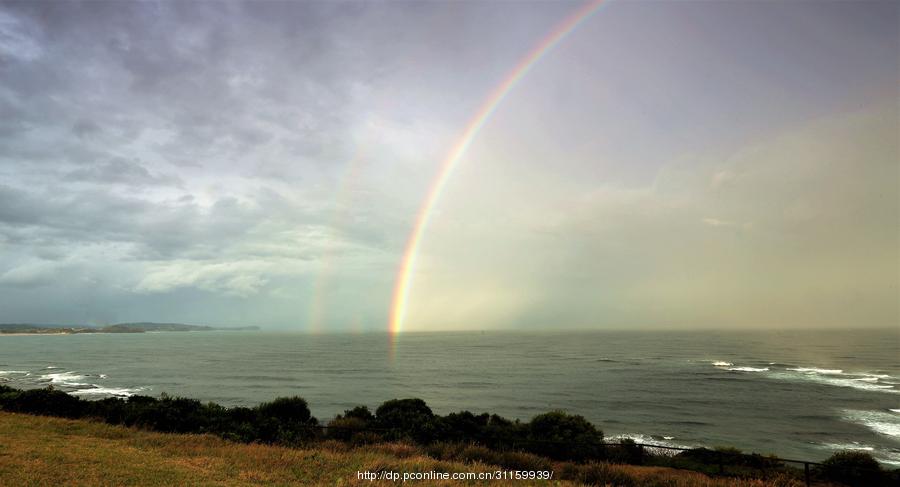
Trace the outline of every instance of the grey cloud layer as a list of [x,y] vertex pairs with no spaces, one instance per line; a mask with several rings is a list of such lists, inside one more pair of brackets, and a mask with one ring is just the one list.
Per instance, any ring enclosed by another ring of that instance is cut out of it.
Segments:
[[[0,7],[0,291],[1,321],[195,320],[214,323],[254,322],[301,330],[312,326],[382,328],[406,235],[437,167],[479,104],[522,55],[577,4],[557,3],[99,2],[5,2]],[[460,165],[432,222],[415,281],[410,328],[543,325],[554,319],[573,325],[688,323],[691,316],[703,323],[751,324],[699,299],[716,273],[689,280],[668,254],[699,260],[696,248],[706,249],[720,266],[745,273],[753,255],[761,273],[774,272],[795,256],[809,269],[836,260],[827,294],[840,292],[840,274],[871,287],[897,286],[891,275],[871,269],[863,248],[890,260],[897,214],[886,202],[897,196],[891,147],[878,139],[861,142],[850,112],[896,96],[896,26],[883,21],[898,9],[893,2],[871,2],[853,11],[842,5],[761,7],[639,2],[606,7],[541,61],[506,99]],[[798,133],[824,116],[839,128],[815,130],[836,142],[820,150],[807,134],[797,146],[779,140],[780,132]],[[771,297],[752,286],[736,286],[716,298],[749,303],[735,314],[778,320],[749,313]],[[872,320],[897,315],[874,291],[860,316]],[[822,277],[798,270],[785,290],[798,303],[804,283]],[[883,139],[897,126],[895,105],[870,128]],[[792,304],[780,310],[783,320],[817,318]],[[781,47],[777,51],[758,35],[761,24]],[[645,313],[640,296],[652,296],[658,307]],[[792,245],[816,249],[807,255],[791,254]],[[693,315],[680,308],[690,304],[710,311]],[[712,235],[734,238],[732,252]],[[837,240],[822,221],[843,230]]]

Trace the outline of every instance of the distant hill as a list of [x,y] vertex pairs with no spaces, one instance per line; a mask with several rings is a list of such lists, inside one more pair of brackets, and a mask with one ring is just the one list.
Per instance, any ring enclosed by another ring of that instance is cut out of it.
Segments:
[[136,322],[134,323],[122,323],[100,327],[96,327],[88,325],[68,325],[0,324],[0,334],[19,334],[23,333],[34,334],[52,334],[65,333],[69,334],[82,333],[136,333],[170,331],[178,332],[189,331],[211,331],[216,330],[239,331],[254,331],[260,328],[256,326],[250,326],[227,328],[220,328],[202,325],[193,325],[177,323]]
[[135,322],[137,323],[123,323],[111,325],[101,329],[107,332],[133,332],[137,331],[141,332],[154,331],[209,331],[216,328],[200,325],[194,325],[175,323]]

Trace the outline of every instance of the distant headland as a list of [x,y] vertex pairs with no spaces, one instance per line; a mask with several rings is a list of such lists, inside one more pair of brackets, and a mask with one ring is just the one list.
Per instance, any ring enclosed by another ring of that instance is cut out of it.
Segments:
[[104,326],[82,325],[28,324],[0,324],[0,335],[41,334],[71,334],[94,333],[137,333],[171,331],[183,332],[190,331],[259,331],[259,326],[225,327],[216,327],[175,323],[135,322],[133,323],[122,323]]

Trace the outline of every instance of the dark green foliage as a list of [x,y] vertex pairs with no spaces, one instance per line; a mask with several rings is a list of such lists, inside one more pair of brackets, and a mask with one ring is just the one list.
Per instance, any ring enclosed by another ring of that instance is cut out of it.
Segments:
[[644,463],[646,459],[646,455],[641,446],[636,444],[635,440],[628,438],[623,438],[615,445],[606,445],[605,460],[610,462],[617,463],[640,465]]
[[529,435],[530,451],[556,459],[562,460],[567,459],[582,460],[599,458],[602,452],[603,435],[596,427],[582,416],[569,414],[562,411],[552,411],[535,417],[530,421]]
[[440,437],[445,441],[472,441],[483,440],[482,436],[489,419],[489,414],[476,415],[468,411],[462,411],[457,413],[451,413],[444,417],[439,419],[439,425]]
[[345,410],[344,414],[343,416],[347,418],[356,418],[361,420],[366,423],[374,423],[375,417],[368,407],[364,405],[361,406],[357,406],[349,410]]
[[290,445],[299,444],[314,438],[318,435],[318,422],[311,414],[306,401],[302,398],[295,396],[284,398],[278,398],[271,402],[262,404],[256,408],[258,435],[260,440],[265,442],[286,444]]
[[376,426],[387,431],[386,435],[392,439],[400,439],[407,438],[422,443],[428,443],[436,439],[436,425],[434,414],[422,399],[393,399],[385,402],[376,409]]
[[346,417],[338,416],[329,422],[327,426],[327,434],[328,438],[344,441],[351,441],[361,433],[366,432],[368,426],[367,422],[357,417]]
[[327,437],[333,439],[350,442],[356,444],[362,444],[374,442],[381,438],[376,432],[370,430],[373,426],[375,422],[375,417],[368,408],[367,406],[357,406],[349,410],[345,410],[343,415],[338,415],[327,424]]
[[3,393],[3,408],[10,411],[69,418],[79,418],[83,413],[83,403],[77,398],[51,387],[41,389],[34,389],[22,391],[17,393],[7,392]]
[[842,483],[856,487],[875,487],[888,484],[888,476],[882,471],[878,462],[869,453],[858,451],[842,451],[834,454],[823,462],[820,468],[820,472],[825,479]]
[[[674,456],[646,450],[632,440],[623,440],[617,444],[604,445],[602,432],[581,416],[555,411],[539,415],[528,422],[512,421],[500,416],[463,411],[442,416],[435,415],[422,399],[396,399],[385,402],[373,413],[365,406],[357,406],[335,417],[323,431],[304,399],[298,397],[279,398],[254,408],[238,407],[230,408],[186,398],[136,396],[87,401],[50,388],[23,391],[0,384],[0,410],[74,418],[82,417],[118,424],[165,432],[214,434],[233,441],[297,445],[321,438],[343,441],[356,445],[392,440],[412,440],[437,459],[486,463],[514,470],[554,470],[551,459],[565,462],[556,465],[558,477],[595,485],[635,486],[633,478],[596,461],[657,465],[689,469],[707,473],[757,478],[776,475],[797,479],[798,472],[783,465],[777,458],[743,453],[732,448],[687,450]],[[898,484],[898,471],[884,472],[871,456],[862,452],[841,452],[829,458],[815,474],[825,480],[856,486],[876,487]]]

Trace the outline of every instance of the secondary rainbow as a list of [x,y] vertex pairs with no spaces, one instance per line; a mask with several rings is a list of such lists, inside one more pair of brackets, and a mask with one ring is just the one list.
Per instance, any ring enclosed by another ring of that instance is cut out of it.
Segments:
[[597,10],[605,0],[593,0],[584,5],[561,22],[543,39],[530,50],[511,71],[507,77],[491,92],[468,123],[461,136],[443,161],[437,175],[433,181],[416,217],[415,223],[408,238],[403,257],[395,282],[389,320],[389,333],[392,338],[401,331],[407,309],[409,293],[419,247],[434,208],[453,170],[457,165],[477,134],[507,95],[541,58]]

